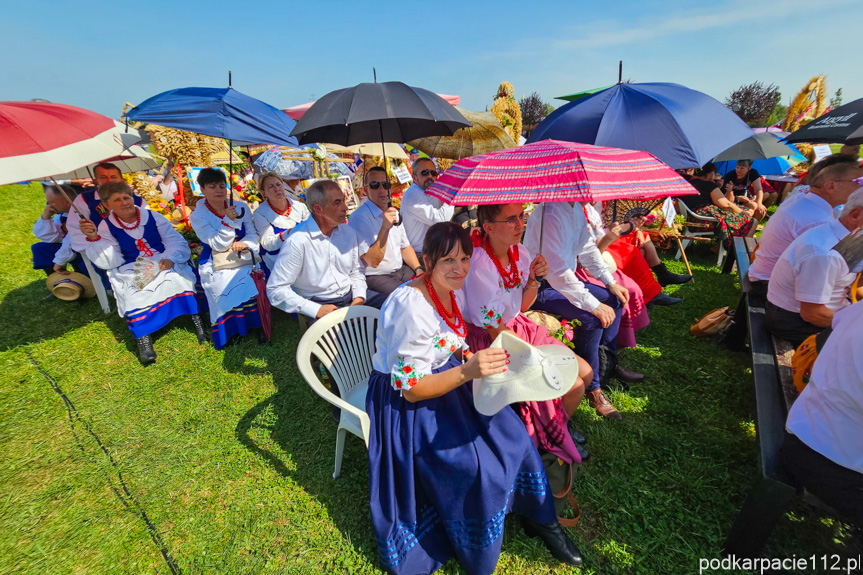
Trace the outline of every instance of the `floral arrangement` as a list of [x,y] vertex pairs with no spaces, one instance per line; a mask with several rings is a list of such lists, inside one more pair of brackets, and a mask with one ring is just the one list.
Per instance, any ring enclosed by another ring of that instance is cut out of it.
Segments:
[[579,321],[574,319],[570,320],[562,319],[560,322],[560,328],[556,332],[549,334],[553,337],[558,340],[571,349],[574,349],[575,326],[581,325]]
[[521,109],[518,103],[514,97],[514,88],[511,83],[504,81],[500,85],[496,93],[495,99],[490,110],[500,121],[508,135],[516,142],[518,142],[522,132],[522,118]]

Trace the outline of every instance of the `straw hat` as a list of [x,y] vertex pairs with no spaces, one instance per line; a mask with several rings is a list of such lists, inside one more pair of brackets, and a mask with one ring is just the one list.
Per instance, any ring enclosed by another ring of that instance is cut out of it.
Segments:
[[525,401],[545,401],[561,397],[571,390],[578,377],[578,363],[575,354],[564,345],[546,345],[535,347],[508,332],[501,332],[489,347],[506,349],[510,353],[508,369],[504,372],[473,380],[474,403],[477,411],[488,416],[494,415],[509,404]]
[[96,294],[94,286],[89,277],[77,272],[69,272],[67,275],[57,272],[50,274],[46,281],[47,286],[56,298],[66,301],[73,301],[82,298],[93,298]]

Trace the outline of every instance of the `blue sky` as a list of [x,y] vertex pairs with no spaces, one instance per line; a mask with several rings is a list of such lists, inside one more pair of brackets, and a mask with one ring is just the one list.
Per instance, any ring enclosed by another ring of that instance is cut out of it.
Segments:
[[23,0],[4,3],[0,16],[3,33],[0,55],[0,100],[44,99],[81,106],[117,118],[125,101],[137,103],[161,91],[184,86],[224,86],[231,68],[234,88],[281,108],[306,102],[330,91],[372,79],[372,65],[377,67],[379,81],[397,80],[443,93],[461,95],[463,108],[485,110],[501,80],[512,81],[518,98],[536,91],[548,102],[555,96],[615,83],[619,59],[624,61],[624,77],[636,82],[663,81],[680,83],[722,100],[737,86],[758,80],[779,85],[785,104],[813,74],[826,73],[829,95],[842,86],[845,102],[863,96],[860,41],[863,4],[860,0],[673,0],[540,2],[375,2],[169,2],[153,0],[144,3]]

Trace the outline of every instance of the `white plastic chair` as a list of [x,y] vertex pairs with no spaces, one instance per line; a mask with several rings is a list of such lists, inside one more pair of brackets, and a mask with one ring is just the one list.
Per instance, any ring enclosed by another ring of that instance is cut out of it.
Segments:
[[[696,221],[705,223],[718,224],[719,220],[716,218],[698,215],[690,209],[682,200],[678,198],[677,203],[678,213],[689,221]],[[684,235],[691,237],[712,237],[715,231],[695,231],[691,230],[684,224],[683,229]],[[721,268],[723,260],[726,254],[724,242],[720,242],[718,256],[716,265]],[[675,257],[678,261],[682,257],[682,253],[691,242],[691,240],[681,240],[680,249]]]
[[98,300],[105,314],[110,314],[110,305],[107,294],[100,276],[96,272],[93,265],[87,257],[85,253],[79,252],[89,277],[91,278]]
[[[308,384],[318,395],[331,404],[341,409],[341,415],[337,433],[334,479],[340,475],[346,432],[350,432],[363,439],[368,449],[370,429],[370,420],[365,411],[365,400],[375,347],[376,330],[379,310],[366,306],[349,306],[335,311],[318,320],[308,328],[300,340],[296,354],[299,371]],[[310,359],[313,354],[327,370],[337,386],[341,397],[337,397],[320,382]]]

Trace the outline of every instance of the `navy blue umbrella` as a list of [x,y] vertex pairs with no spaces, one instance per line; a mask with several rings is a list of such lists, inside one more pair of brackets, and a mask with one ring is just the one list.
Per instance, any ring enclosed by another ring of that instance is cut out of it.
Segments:
[[188,87],[164,92],[150,98],[128,111],[126,117],[130,120],[156,124],[177,129],[246,143],[297,146],[298,140],[290,134],[296,123],[282,111],[261,101],[230,88]]
[[672,83],[621,83],[560,107],[543,120],[530,135],[528,142],[552,139],[649,152],[674,169],[701,167],[718,154],[752,135],[751,129],[728,108],[717,100],[700,92]]

